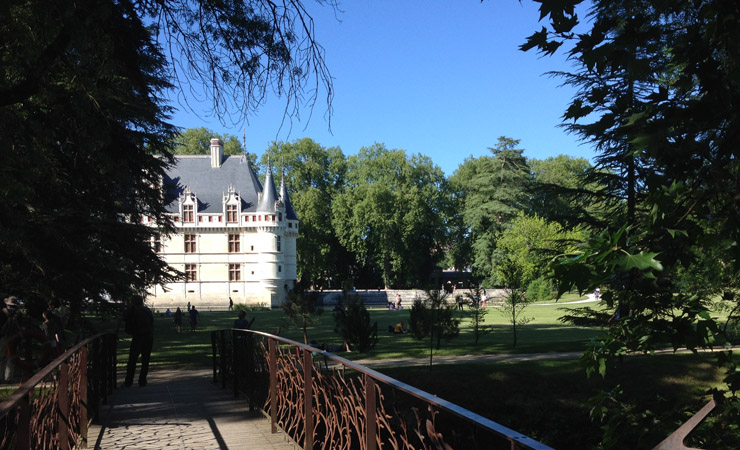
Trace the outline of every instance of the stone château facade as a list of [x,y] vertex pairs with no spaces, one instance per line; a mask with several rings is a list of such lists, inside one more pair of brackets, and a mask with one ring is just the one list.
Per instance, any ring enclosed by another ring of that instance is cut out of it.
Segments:
[[175,198],[167,206],[167,212],[172,218],[177,230],[175,234],[162,238],[153,244],[167,263],[186,274],[184,280],[152,288],[147,300],[158,308],[175,308],[189,302],[199,306],[227,306],[230,296],[235,303],[276,307],[285,302],[287,292],[294,286],[296,278],[296,240],[299,230],[299,220],[291,205],[283,173],[278,191],[273,180],[272,170],[269,166],[263,187],[245,156],[223,156],[223,143],[218,139],[212,139],[210,155],[176,155],[176,162],[166,173],[163,182],[170,198]]

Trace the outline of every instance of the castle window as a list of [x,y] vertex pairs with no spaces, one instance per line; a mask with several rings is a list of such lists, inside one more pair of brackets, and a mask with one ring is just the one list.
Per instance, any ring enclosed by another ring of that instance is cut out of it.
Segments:
[[254,245],[250,246],[250,251],[254,251],[254,246],[252,246]]
[[281,250],[281,238],[280,236],[276,236],[276,251],[280,252]]
[[292,228],[292,224],[293,226],[292,222],[289,222],[288,224],[288,228]]
[[238,264],[229,264],[229,281],[240,281],[241,279],[241,272],[240,265]]
[[238,218],[237,215],[237,205],[227,205],[227,222],[230,223],[236,223]]
[[278,267],[278,272],[281,272],[282,271],[282,267],[280,264]]
[[186,281],[197,281],[197,268],[196,264],[185,264],[185,269]]
[[184,237],[184,252],[187,253],[196,253],[196,235],[192,234],[185,234]]
[[229,234],[228,237],[228,249],[229,253],[239,253],[240,251],[240,235],[236,234]]
[[281,211],[279,214],[278,212],[278,221],[282,221],[283,220]]
[[208,221],[211,222],[213,221],[213,216],[208,216]]
[[194,216],[193,205],[183,205],[183,222],[187,223],[191,223],[194,222]]

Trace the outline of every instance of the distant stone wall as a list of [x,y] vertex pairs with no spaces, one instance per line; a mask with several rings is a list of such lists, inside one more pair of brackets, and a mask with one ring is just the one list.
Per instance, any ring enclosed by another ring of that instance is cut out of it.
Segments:
[[[371,308],[387,308],[389,300],[395,302],[396,294],[400,295],[403,308],[410,308],[417,297],[423,298],[426,295],[424,290],[360,290],[356,291],[363,300],[366,307]],[[332,307],[342,300],[342,291],[337,290],[320,292],[320,299],[325,307],[330,306]],[[486,293],[488,301],[497,302],[502,302],[506,295],[505,289],[487,289]],[[454,301],[456,296],[461,295],[465,296],[471,290],[465,289],[459,289],[448,295],[447,300],[451,302]]]

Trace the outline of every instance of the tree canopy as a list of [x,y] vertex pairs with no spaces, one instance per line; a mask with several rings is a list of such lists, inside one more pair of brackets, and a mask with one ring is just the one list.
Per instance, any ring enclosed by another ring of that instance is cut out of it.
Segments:
[[386,287],[397,286],[402,287],[425,284],[435,265],[442,258],[441,248],[446,238],[445,222],[448,215],[449,202],[445,201],[446,180],[441,170],[427,157],[420,155],[407,156],[403,150],[388,150],[380,143],[360,150],[358,154],[348,158],[346,189],[336,197],[332,205],[332,223],[341,243],[357,255],[358,261],[377,268]]

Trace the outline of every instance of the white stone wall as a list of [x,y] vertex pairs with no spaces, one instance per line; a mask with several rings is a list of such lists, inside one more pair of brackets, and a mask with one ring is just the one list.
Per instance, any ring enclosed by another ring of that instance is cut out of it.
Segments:
[[[188,303],[203,306],[227,306],[229,296],[237,303],[278,306],[284,302],[286,297],[285,285],[292,288],[296,275],[295,233],[292,228],[290,235],[285,237],[286,221],[280,222],[264,221],[253,220],[259,213],[240,214],[238,223],[226,224],[224,215],[196,215],[194,223],[175,222],[178,232],[162,240],[161,257],[180,272],[185,272],[185,264],[195,264],[197,268],[197,282],[180,281],[168,284],[165,288],[158,286],[151,289],[147,302],[158,308],[184,307]],[[240,253],[229,253],[229,234],[240,234]],[[196,235],[196,253],[185,253],[185,234]],[[229,264],[239,264],[241,268],[241,280],[229,282]],[[276,236],[281,236],[281,252],[276,251]],[[297,221],[293,226],[297,231]]]

